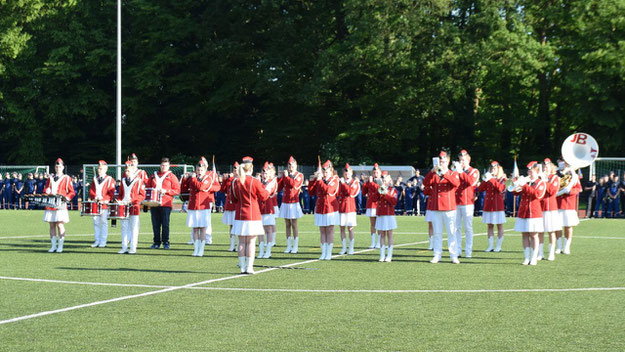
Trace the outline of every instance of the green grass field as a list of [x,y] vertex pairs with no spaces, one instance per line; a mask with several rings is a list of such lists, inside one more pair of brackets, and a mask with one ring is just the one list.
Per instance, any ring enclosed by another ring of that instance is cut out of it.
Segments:
[[[522,266],[521,236],[512,230],[514,221],[509,219],[502,253],[483,253],[486,246],[485,226],[476,217],[473,259],[461,259],[462,265],[451,265],[447,255],[440,264],[430,264],[431,254],[427,249],[427,226],[422,217],[398,217],[393,263],[378,263],[378,250],[369,250],[368,219],[359,216],[356,237],[357,255],[338,257],[330,261],[316,261],[320,253],[318,232],[309,215],[300,221],[300,254],[284,254],[284,224],[279,221],[277,242],[272,259],[255,260],[256,276],[238,275],[236,253],[228,252],[227,229],[218,213],[213,216],[214,241],[202,258],[193,258],[184,214],[172,214],[172,250],[151,250],[151,222],[143,213],[137,255],[119,255],[119,227],[110,231],[108,248],[89,248],[93,240],[91,219],[71,212],[64,254],[47,253],[49,242],[41,211],[0,211],[0,351],[188,351],[192,350],[237,351],[458,351],[625,350],[625,223],[621,220],[584,220],[575,230],[571,256],[558,255],[555,262],[541,261],[536,267]],[[12,322],[7,320],[45,312],[52,313]],[[334,254],[341,250],[337,229]],[[278,269],[273,268],[296,263],[300,264]]]

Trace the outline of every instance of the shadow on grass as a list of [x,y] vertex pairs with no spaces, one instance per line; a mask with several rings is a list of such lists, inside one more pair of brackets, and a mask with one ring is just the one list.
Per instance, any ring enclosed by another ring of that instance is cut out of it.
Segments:
[[97,268],[75,267],[56,267],[55,269],[67,270],[82,271],[105,271],[128,272],[147,272],[154,273],[177,274],[204,274],[225,275],[229,275],[233,273],[215,272],[199,271],[177,270],[146,269],[132,268]]

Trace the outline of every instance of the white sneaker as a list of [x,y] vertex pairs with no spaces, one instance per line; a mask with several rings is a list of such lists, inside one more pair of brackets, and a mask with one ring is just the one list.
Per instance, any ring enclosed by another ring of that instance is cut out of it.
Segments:
[[393,259],[389,256],[387,256],[384,260],[384,262],[391,262],[392,260]]
[[555,260],[555,256],[554,254],[550,254],[548,258],[549,261],[553,261]]
[[105,248],[106,247],[106,243],[100,243],[98,246],[98,248]]
[[123,248],[117,253],[120,254],[125,254],[129,251],[127,249],[123,249]]
[[207,233],[206,238],[206,242],[204,242],[208,245],[211,245],[213,243],[212,236],[213,235],[208,235]]
[[458,258],[452,258],[452,260],[451,260],[453,264],[460,264],[460,262]]
[[566,247],[562,253],[566,255],[570,255],[571,251],[570,253],[570,249],[567,248]]
[[529,266],[530,265],[534,266],[537,265],[537,259],[535,258],[533,259],[529,262]]
[[530,261],[529,259],[525,259],[522,264],[523,265],[527,265],[531,262]]
[[57,237],[52,237],[51,239],[50,237],[51,243],[51,248],[47,251],[50,253],[55,252],[57,248]]
[[89,247],[94,248],[95,248],[99,246],[99,242],[95,242]]
[[556,248],[555,254],[561,254],[562,252],[562,251],[559,247],[557,250]]
[[62,253],[63,251],[64,238],[63,240],[59,240],[56,251],[56,253]]
[[541,261],[545,258],[544,257],[539,255],[536,259],[537,261]]
[[435,264],[439,262],[441,258],[437,256],[435,256],[430,262],[430,263]]
[[347,249],[346,248],[342,248],[342,249],[339,254],[342,255],[346,254],[347,253]]
[[501,247],[497,247],[492,251],[495,252],[500,252],[501,251]]
[[128,254],[136,254],[136,249],[130,249],[132,250],[128,251]]
[[491,246],[490,246],[484,251],[487,252],[492,252],[493,251],[493,247]]

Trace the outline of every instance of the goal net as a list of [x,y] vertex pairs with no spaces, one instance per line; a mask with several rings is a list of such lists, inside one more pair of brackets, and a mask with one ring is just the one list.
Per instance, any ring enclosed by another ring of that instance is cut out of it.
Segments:
[[24,176],[25,176],[29,173],[49,173],[49,166],[33,165],[0,165],[0,173],[4,176],[7,172],[11,174],[15,172]]
[[597,158],[590,167],[590,175],[596,175],[598,179],[613,172],[622,179],[625,173],[625,157],[606,157],[602,158]]

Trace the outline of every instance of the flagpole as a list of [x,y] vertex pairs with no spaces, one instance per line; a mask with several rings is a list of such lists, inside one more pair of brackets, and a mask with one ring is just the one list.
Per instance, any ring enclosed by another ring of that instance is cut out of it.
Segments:
[[[516,197],[518,197],[513,194],[513,212],[512,216],[515,217],[516,215]],[[516,169],[518,169],[516,160],[517,158],[518,157],[514,156],[514,161],[515,169],[513,170],[513,174],[514,174]],[[514,178],[515,175],[513,175]]]
[[[121,148],[122,150],[121,133],[122,129],[121,122],[121,105],[122,103],[121,98],[122,76],[121,69],[122,71],[121,56],[122,53],[121,48],[121,0],[117,0],[117,57],[116,100],[116,164],[121,165]],[[121,179],[121,167],[117,165],[117,180]]]

